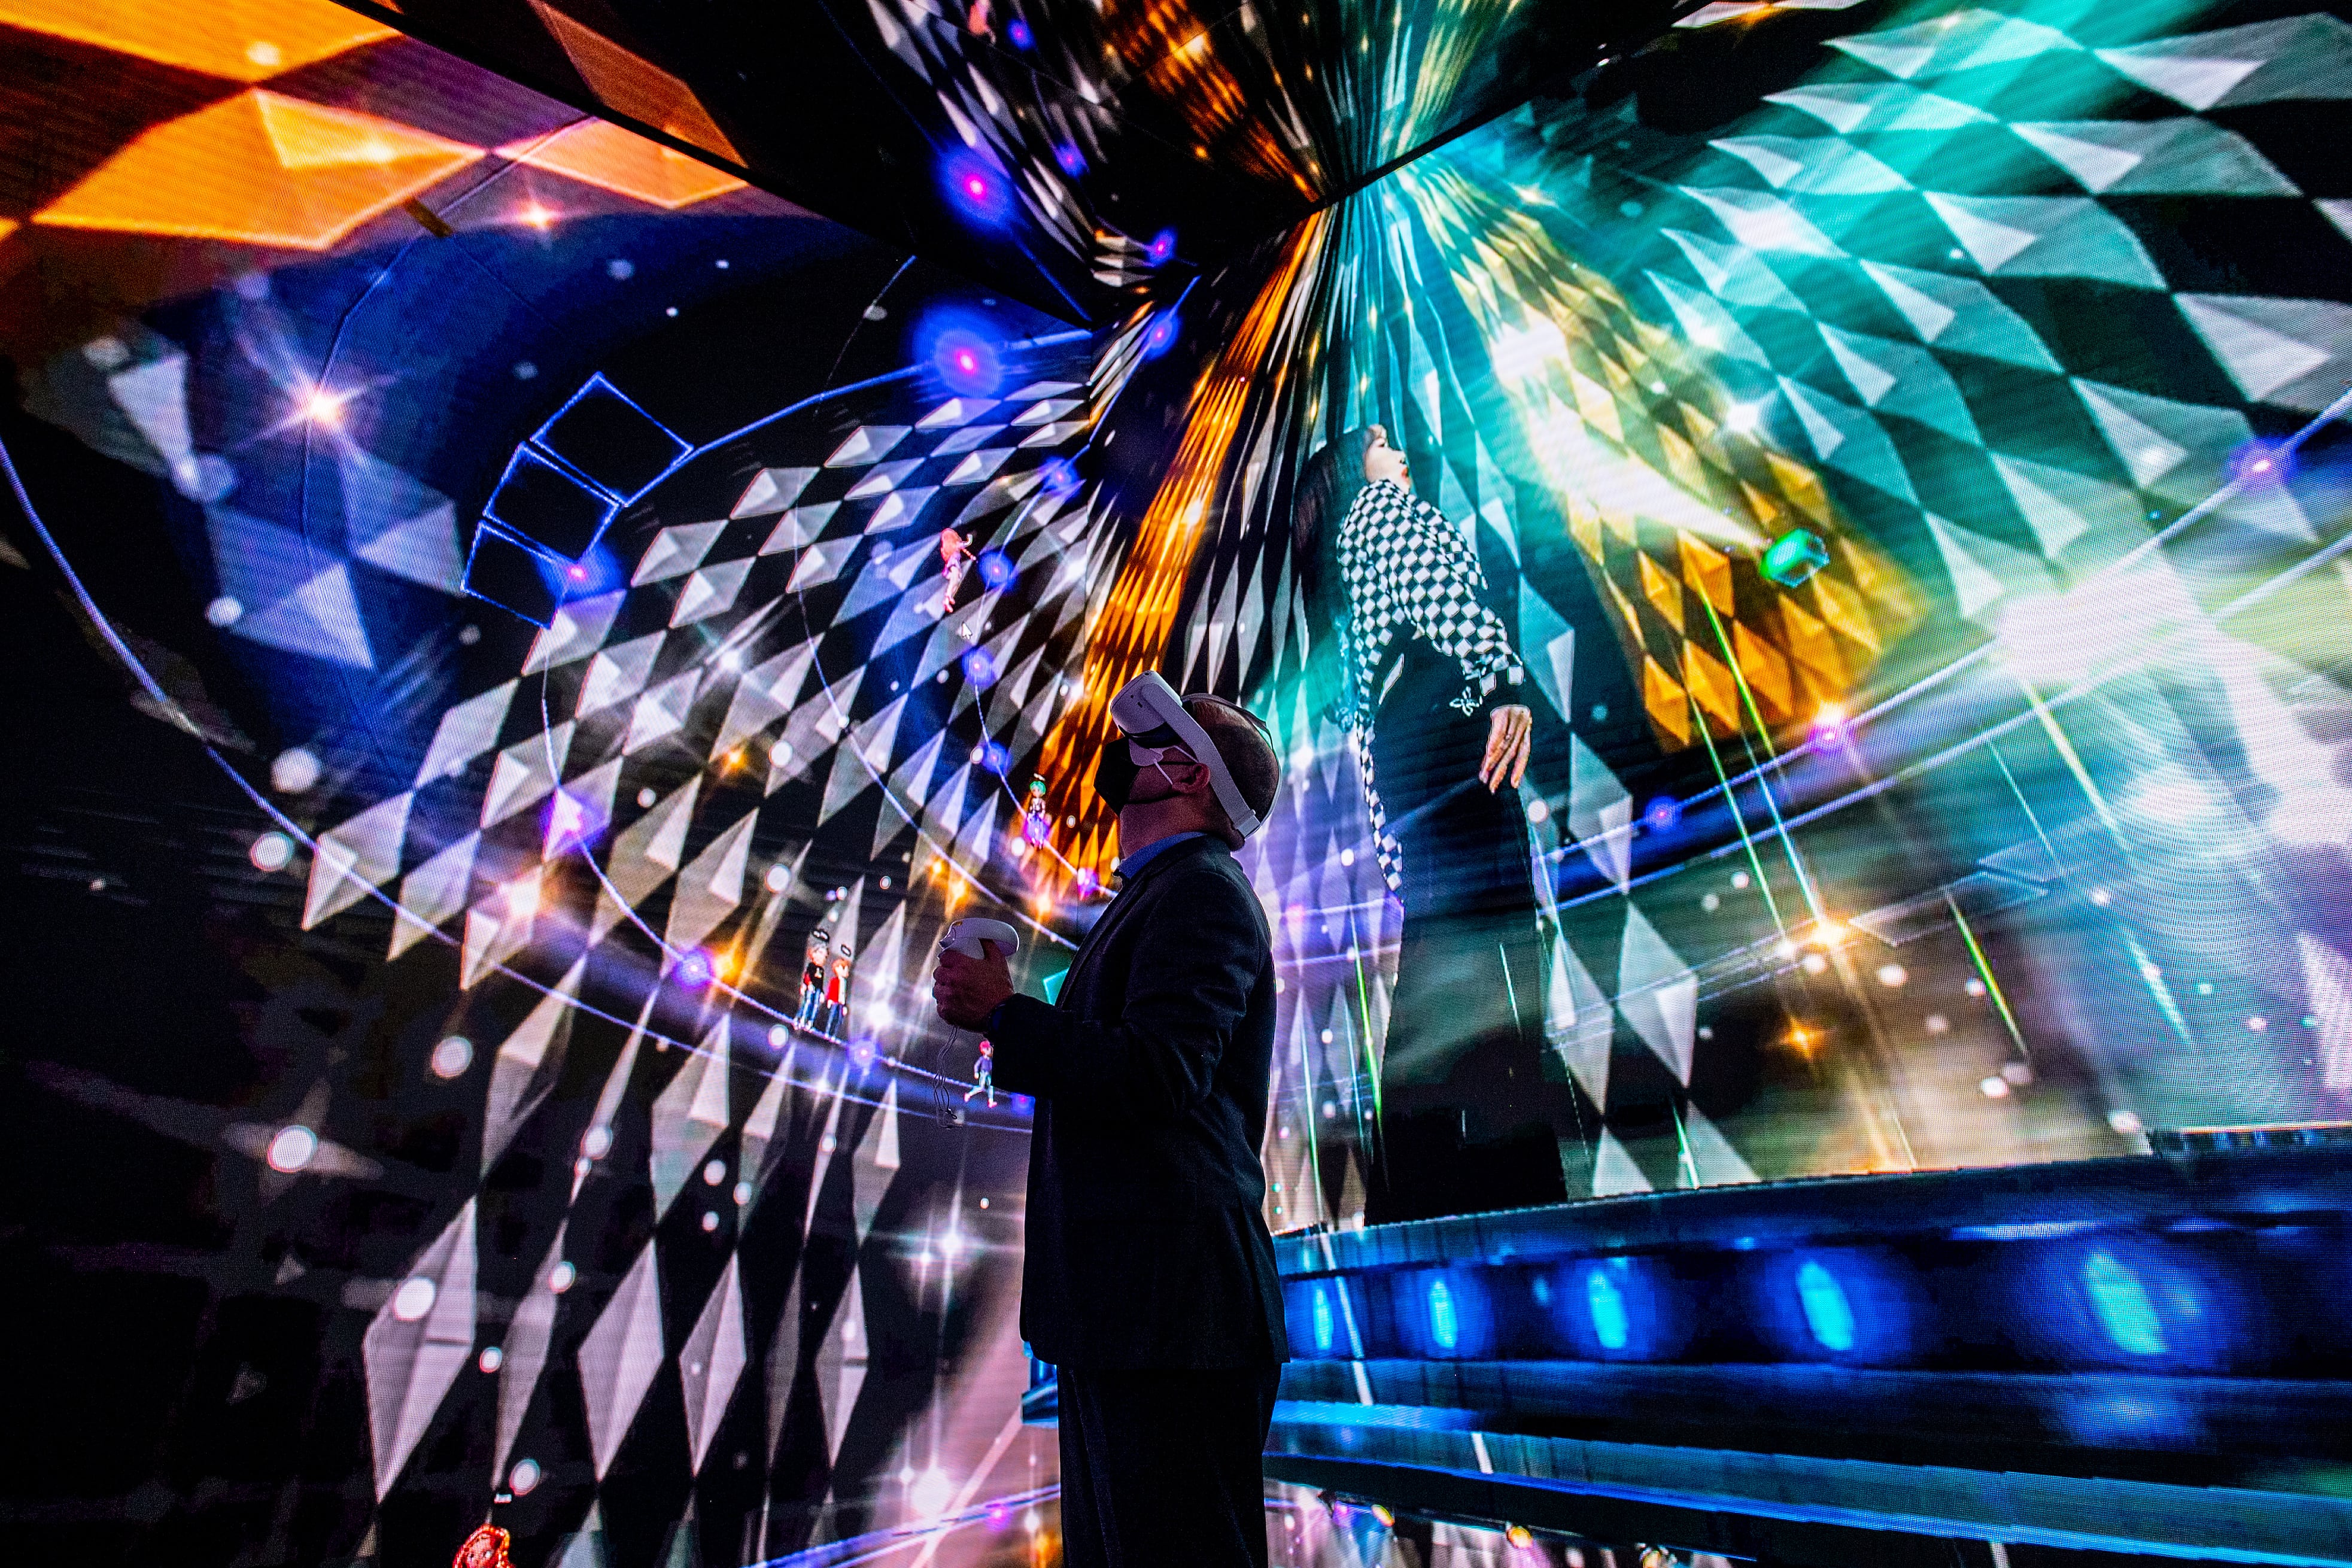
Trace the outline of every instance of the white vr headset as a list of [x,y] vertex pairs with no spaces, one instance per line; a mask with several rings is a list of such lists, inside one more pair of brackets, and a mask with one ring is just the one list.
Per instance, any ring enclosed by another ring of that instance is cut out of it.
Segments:
[[1202,726],[1186,711],[1183,700],[1159,673],[1147,671],[1128,682],[1110,700],[1110,715],[1126,740],[1153,749],[1179,745],[1209,770],[1213,791],[1235,831],[1246,837],[1261,826],[1261,818],[1248,807],[1223,757]]

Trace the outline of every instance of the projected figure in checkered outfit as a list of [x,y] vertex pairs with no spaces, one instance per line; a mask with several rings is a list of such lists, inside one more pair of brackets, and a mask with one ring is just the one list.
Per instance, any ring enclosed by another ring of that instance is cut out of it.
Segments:
[[1335,710],[1351,730],[1381,865],[1406,913],[1381,1074],[1383,1119],[1367,1219],[1377,1222],[1560,1201],[1565,1195],[1554,1125],[1573,1114],[1566,1087],[1547,1068],[1542,1009],[1548,981],[1525,813],[1517,791],[1529,758],[1532,710],[1514,699],[1525,671],[1489,604],[1482,566],[1457,528],[1412,492],[1406,458],[1375,425],[1342,435],[1311,458],[1297,492],[1292,553],[1310,621],[1339,651]]

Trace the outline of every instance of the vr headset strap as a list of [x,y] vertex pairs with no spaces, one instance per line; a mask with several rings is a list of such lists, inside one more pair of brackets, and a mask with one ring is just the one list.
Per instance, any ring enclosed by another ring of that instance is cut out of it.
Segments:
[[[1129,681],[1112,700],[1112,717],[1125,737],[1165,724],[1173,729],[1189,752],[1209,770],[1213,790],[1235,830],[1245,837],[1261,826],[1261,819],[1248,808],[1225,763],[1205,730],[1187,712],[1181,700],[1157,672],[1147,671]],[[1143,706],[1156,723],[1130,727],[1120,710]]]

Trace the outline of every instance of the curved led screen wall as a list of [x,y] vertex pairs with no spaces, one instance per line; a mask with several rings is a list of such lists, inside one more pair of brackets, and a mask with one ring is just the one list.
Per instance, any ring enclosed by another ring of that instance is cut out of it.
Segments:
[[[99,1173],[74,1137],[135,1138],[210,1272],[156,1290],[204,1395],[143,1405],[179,1472],[200,1479],[238,1423],[309,1422],[316,1454],[254,1461],[295,1503],[222,1511],[180,1485],[164,1522],[325,1556],[443,1549],[496,1493],[543,1561],[753,1560],[946,1519],[939,1552],[981,1559],[1051,1535],[1050,1462],[1010,1417],[1027,1372],[1010,1322],[1025,1107],[971,1095],[972,1043],[929,1020],[924,963],[946,917],[982,909],[1024,924],[1028,984],[1045,985],[1101,903],[1117,846],[1087,785],[1109,692],[1141,668],[1244,699],[1276,726],[1288,782],[1246,864],[1273,917],[1283,991],[1267,1217],[1275,1229],[1769,1179],[2144,1152],[2150,1128],[2335,1119],[2352,1088],[2352,963],[2345,947],[2344,413],[2347,24],[2320,8],[1702,5],[1657,36],[1468,69],[1442,18],[1359,42],[1405,121],[1202,121],[1265,161],[1212,244],[1184,213],[1201,190],[1118,173],[1162,100],[1207,114],[1210,65],[1139,81],[1071,168],[1049,136],[1056,92],[1019,107],[993,85],[1011,19],[976,58],[890,26],[855,46],[938,93],[939,156],[986,151],[975,189],[929,156],[877,178],[913,233],[967,237],[984,288],[753,189],[716,88],[584,6],[534,9],[519,37],[649,132],[639,138],[326,5],[233,6],[216,27],[5,11],[58,114],[24,123],[0,247],[28,618],[25,733],[76,763],[28,784],[25,950],[41,957],[24,1144]],[[1368,584],[1423,580],[1475,652],[1460,725],[1525,710],[1526,782],[1495,792],[1382,760],[1458,744],[1448,688],[1405,716],[1385,668],[1349,669],[1373,627],[1300,583],[1321,544]],[[1294,530],[1302,471],[1326,446],[1378,424],[1411,476],[1357,543]],[[152,977],[238,976],[186,1005],[207,1078],[151,1049],[93,954],[153,952]],[[95,1336],[167,1269],[137,1260],[72,1288]],[[1430,1126],[1490,1101],[1496,1124],[1469,1161]],[[64,1247],[111,1241],[99,1209],[35,1227]],[[1138,61],[1184,40],[1172,14],[1122,37]],[[1504,890],[1470,917],[1441,907],[1448,877]],[[1305,191],[1261,174],[1314,153]],[[1078,36],[1020,15],[1046,54]]]

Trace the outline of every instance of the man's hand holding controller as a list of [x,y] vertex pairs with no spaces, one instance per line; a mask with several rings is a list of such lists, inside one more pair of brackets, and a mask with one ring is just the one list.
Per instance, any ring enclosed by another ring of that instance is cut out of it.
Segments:
[[992,1012],[1015,990],[1010,979],[1008,957],[1020,945],[1017,931],[1004,921],[975,918],[951,922],[943,934],[932,986],[936,1007],[942,1020],[956,1027],[976,1030],[984,1026]]

